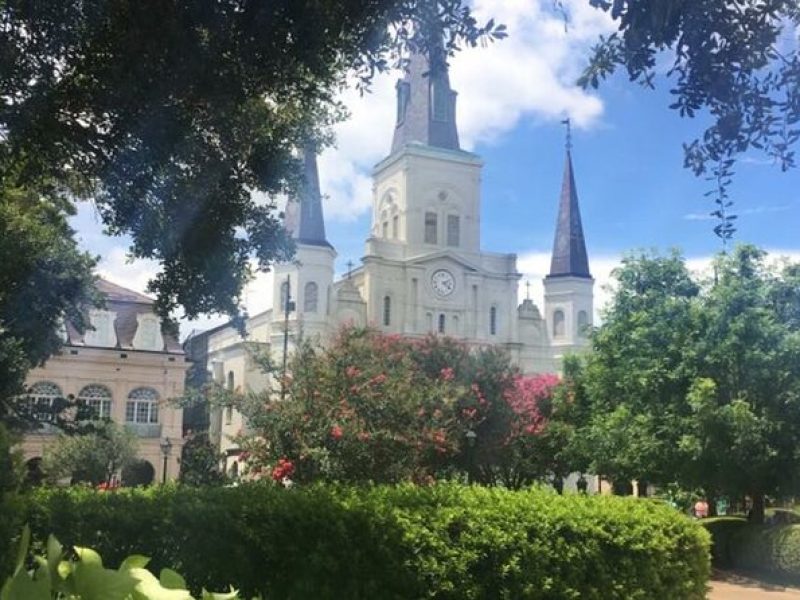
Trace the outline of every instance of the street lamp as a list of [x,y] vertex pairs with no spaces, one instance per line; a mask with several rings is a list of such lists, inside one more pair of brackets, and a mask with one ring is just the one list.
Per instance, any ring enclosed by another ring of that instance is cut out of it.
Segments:
[[160,447],[163,457],[162,484],[165,484],[167,479],[167,470],[168,458],[171,452],[172,447],[172,443],[168,437],[161,440]]
[[470,429],[465,434],[468,450],[468,460],[467,481],[468,485],[472,483],[474,467],[474,450],[478,433]]

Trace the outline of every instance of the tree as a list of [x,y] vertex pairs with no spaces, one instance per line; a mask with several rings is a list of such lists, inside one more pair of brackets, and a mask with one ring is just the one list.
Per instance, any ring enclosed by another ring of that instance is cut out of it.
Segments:
[[471,481],[519,488],[552,472],[546,445],[533,442],[546,428],[545,411],[557,380],[556,376],[523,377],[511,365],[508,355],[495,348],[473,350],[451,338],[432,336],[416,340],[381,334],[369,329],[345,328],[323,349],[304,344],[293,357],[284,400],[270,391],[246,397],[240,406],[254,434],[239,439],[250,474],[270,475],[279,481],[287,477],[300,484],[318,479],[353,482],[395,482],[407,480],[425,482],[444,477],[462,478],[466,474]]
[[225,474],[221,472],[220,467],[222,458],[210,441],[206,433],[195,433],[188,436],[183,446],[180,462],[181,466],[179,478],[180,482],[189,485],[199,486],[208,485],[220,485],[226,481]]
[[685,146],[685,162],[697,175],[706,172],[709,164],[720,164],[752,148],[765,152],[785,170],[795,165],[793,146],[800,137],[800,54],[797,44],[797,28],[800,24],[800,8],[795,0],[745,0],[733,2],[712,0],[589,0],[590,4],[610,13],[618,25],[618,31],[604,39],[595,47],[591,61],[580,80],[581,85],[596,87],[619,67],[625,68],[630,80],[653,88],[658,55],[671,53],[672,66],[665,76],[672,82],[671,93],[676,101],[670,106],[682,116],[692,117],[707,110],[714,122],[698,139]]
[[505,29],[491,22],[479,27],[465,3],[445,0],[272,2],[237,0],[202,2],[107,0],[32,3],[25,0],[7,0],[0,5],[0,120],[2,164],[22,165],[13,184],[22,187],[47,177],[93,198],[109,234],[133,236],[132,256],[157,260],[163,269],[148,286],[157,296],[157,309],[165,319],[179,306],[189,318],[207,312],[238,314],[242,287],[250,275],[252,262],[262,269],[291,256],[292,248],[275,210],[274,195],[298,188],[302,177],[295,150],[310,140],[326,143],[325,126],[342,115],[333,98],[352,73],[365,86],[376,72],[399,65],[410,50],[436,48],[436,68],[457,45],[502,37]]
[[59,331],[62,324],[67,320],[81,331],[86,325],[85,310],[98,302],[91,271],[96,259],[79,250],[65,216],[71,213],[71,206],[55,186],[42,184],[25,188],[8,186],[13,174],[7,172],[0,176],[0,420],[16,429],[19,424],[13,410],[13,399],[24,391],[23,386],[28,370],[39,365],[62,345],[63,339]]
[[108,483],[123,469],[135,460],[137,451],[137,440],[135,435],[113,422],[108,421],[97,424],[96,432],[72,436],[60,435],[52,446],[46,450],[43,459],[43,469],[47,477],[53,482],[69,477],[74,482],[86,482],[96,486],[104,482]]
[[762,519],[764,495],[790,495],[798,490],[796,459],[800,441],[800,329],[791,316],[800,298],[800,287],[796,287],[796,265],[768,266],[763,252],[749,246],[739,246],[732,255],[721,255],[715,263],[715,279],[699,284],[692,279],[679,255],[629,257],[615,274],[619,285],[602,324],[593,337],[593,353],[588,357],[582,381],[591,400],[591,417],[583,432],[592,450],[592,469],[617,481],[643,479],[665,486],[675,481],[686,489],[703,488],[708,496],[749,494],[754,503],[754,519]]

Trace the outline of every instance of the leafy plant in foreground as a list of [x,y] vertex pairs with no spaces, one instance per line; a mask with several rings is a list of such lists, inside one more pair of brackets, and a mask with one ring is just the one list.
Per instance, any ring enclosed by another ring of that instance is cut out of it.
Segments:
[[[30,541],[30,529],[26,526],[23,532],[14,573],[7,580],[0,591],[0,600],[193,600],[192,595],[186,589],[186,583],[180,575],[170,569],[162,569],[159,579],[145,568],[150,559],[139,554],[127,557],[116,571],[103,566],[100,554],[88,548],[77,547],[66,551],[54,536],[49,535],[45,556],[34,555],[33,560],[33,569],[25,569]],[[202,592],[202,600],[239,600],[238,593],[232,589],[226,593]]]

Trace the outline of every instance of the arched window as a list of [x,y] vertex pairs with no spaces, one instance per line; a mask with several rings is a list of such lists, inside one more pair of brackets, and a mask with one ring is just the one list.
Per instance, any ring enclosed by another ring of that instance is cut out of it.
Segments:
[[288,280],[281,283],[280,290],[280,310],[282,314],[286,312],[287,304],[289,298],[290,288]]
[[53,411],[53,406],[56,399],[63,398],[62,390],[56,384],[46,381],[42,381],[36,383],[31,387],[27,396],[28,409],[33,417],[40,422],[50,422],[55,421],[56,414]]
[[133,423],[153,424],[158,423],[158,393],[151,388],[142,387],[137,388],[130,392],[126,405],[126,422]]
[[497,335],[497,308],[494,306],[490,307],[489,324],[490,335]]
[[384,221],[382,224],[382,236],[384,239],[388,239],[389,235],[389,225],[388,221]]
[[391,299],[388,295],[383,298],[383,325],[388,327],[391,323]]
[[304,312],[311,313],[316,313],[318,309],[318,285],[314,282],[307,282],[304,288]]
[[433,212],[425,212],[424,242],[428,244],[437,244],[437,214]]
[[410,82],[399,81],[397,84],[397,123],[399,124],[403,122],[406,111],[406,109],[410,95]]
[[557,309],[553,314],[553,336],[556,338],[564,337],[565,333],[565,316],[563,310]]
[[460,245],[460,217],[457,215],[447,215],[447,245],[449,246],[456,247]]
[[97,384],[92,384],[84,387],[78,394],[78,400],[84,402],[91,411],[95,419],[111,419],[111,414],[112,394],[107,387]]
[[392,219],[392,236],[393,240],[398,238],[399,226],[399,217],[398,215],[394,215]]
[[588,334],[589,324],[588,313],[583,310],[578,312],[577,320],[578,330],[578,335],[581,337],[586,337]]
[[446,325],[446,318],[444,314],[440,314],[438,318],[438,331],[441,335],[445,333]]

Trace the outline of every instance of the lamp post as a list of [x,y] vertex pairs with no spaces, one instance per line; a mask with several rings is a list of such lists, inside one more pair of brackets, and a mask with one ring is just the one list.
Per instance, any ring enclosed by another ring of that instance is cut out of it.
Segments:
[[470,429],[464,434],[467,441],[468,453],[467,483],[471,484],[473,480],[474,462],[474,453],[477,436],[476,432]]
[[163,457],[162,484],[165,484],[167,479],[167,472],[168,458],[171,452],[172,447],[172,443],[168,437],[161,440],[160,447]]
[[291,299],[291,280],[288,274],[285,283],[285,295],[281,291],[284,304],[284,327],[283,350],[282,380],[281,383],[281,399],[283,400],[285,396],[286,390],[287,360],[288,356],[289,326],[289,320],[290,314],[295,308],[295,304]]

